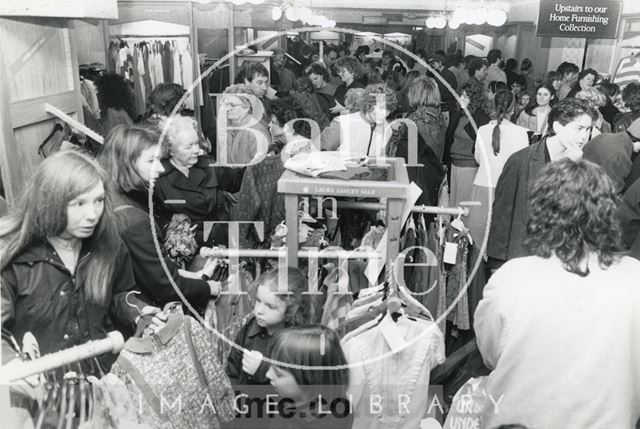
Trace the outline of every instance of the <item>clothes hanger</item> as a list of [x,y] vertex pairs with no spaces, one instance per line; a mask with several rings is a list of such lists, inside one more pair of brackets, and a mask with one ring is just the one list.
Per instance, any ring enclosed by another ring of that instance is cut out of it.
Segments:
[[66,370],[63,377],[61,391],[60,401],[60,405],[58,408],[58,421],[56,427],[58,429],[63,429],[65,421],[67,411],[68,401],[68,397],[69,393],[68,388],[69,384],[67,378],[69,373],[68,369],[69,369],[68,365],[65,365]]
[[85,385],[87,381],[81,363],[77,361],[76,365],[78,369],[78,380],[79,402],[79,423],[81,424],[87,421],[87,398],[86,394]]
[[68,401],[67,412],[65,415],[65,420],[66,422],[65,429],[72,429],[74,420],[76,399],[75,397],[76,391],[76,386],[78,382],[78,377],[77,373],[72,371],[69,375],[67,380],[68,392]]

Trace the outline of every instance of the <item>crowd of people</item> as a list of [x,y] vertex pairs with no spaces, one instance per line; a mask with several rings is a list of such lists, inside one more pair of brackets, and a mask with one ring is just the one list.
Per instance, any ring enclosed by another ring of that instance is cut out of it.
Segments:
[[[266,221],[268,236],[284,218],[274,184],[287,160],[304,153],[334,151],[349,159],[403,157],[408,163],[415,143],[418,163],[407,166],[409,178],[423,190],[417,204],[436,206],[443,202],[443,182],[449,185],[448,206],[475,201],[465,222],[471,236],[468,266],[479,265],[480,285],[470,281],[479,299],[470,303],[478,347],[490,374],[479,383],[486,393],[475,408],[483,427],[633,428],[640,417],[640,369],[635,335],[640,331],[640,296],[634,282],[640,277],[640,156],[640,81],[621,88],[600,79],[598,71],[564,62],[554,71],[533,70],[531,60],[504,59],[500,50],[491,50],[485,59],[446,52],[416,52],[419,61],[387,51],[373,52],[365,45],[352,52],[346,46],[325,46],[320,57],[309,44],[274,52],[270,70],[258,62],[247,62],[217,100],[214,134],[208,132],[179,105],[185,90],[174,84],[160,84],[150,96],[148,113],[134,119],[126,83],[117,75],[106,73],[96,78],[106,140],[96,156],[79,150],[62,150],[41,162],[11,213],[0,219],[3,347],[11,355],[10,335],[20,342],[27,331],[37,338],[43,355],[102,337],[117,328],[126,338],[158,336],[168,325],[165,305],[183,299],[202,315],[211,304],[220,312],[229,311],[224,295],[238,274],[214,280],[221,260],[204,258],[196,268],[194,256],[202,246],[233,245],[228,224],[209,226],[207,221]],[[251,386],[261,386],[291,400],[289,418],[269,420],[272,428],[326,428],[391,427],[348,411],[325,419],[313,400],[319,396],[345,398],[354,387],[354,373],[343,347],[348,343],[317,317],[328,309],[305,294],[309,282],[302,270],[287,268],[287,293],[279,285],[283,268],[254,265],[248,288],[251,306],[233,334],[236,346],[223,357],[228,381],[247,398],[257,394]],[[362,237],[377,220],[357,212],[343,218],[342,248],[358,248],[352,237]],[[185,219],[192,235],[173,247],[166,245],[175,233],[170,226]],[[108,373],[116,357],[103,355],[86,373]],[[452,412],[446,424],[453,428],[464,414]],[[503,398],[499,413],[486,397]],[[350,288],[354,300],[363,291]]]

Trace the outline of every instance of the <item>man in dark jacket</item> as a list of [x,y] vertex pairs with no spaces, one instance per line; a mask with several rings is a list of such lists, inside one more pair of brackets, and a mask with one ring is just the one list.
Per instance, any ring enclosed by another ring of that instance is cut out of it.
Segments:
[[[455,75],[445,67],[446,58],[440,55],[434,55],[430,60],[430,64],[437,72],[441,78],[437,78],[434,76],[430,76],[436,79],[443,103],[445,103],[449,111],[453,111],[457,109],[457,101],[455,95],[458,85]],[[454,91],[449,90],[440,79],[444,79]],[[431,75],[431,73],[427,73],[427,75]]]

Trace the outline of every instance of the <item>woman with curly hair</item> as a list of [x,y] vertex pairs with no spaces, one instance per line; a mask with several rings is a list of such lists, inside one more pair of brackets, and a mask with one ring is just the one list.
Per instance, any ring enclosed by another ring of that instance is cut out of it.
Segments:
[[335,70],[343,83],[338,86],[334,95],[337,104],[332,109],[332,113],[339,113],[346,110],[344,106],[345,104],[345,97],[348,89],[355,88],[361,88],[365,86],[355,78],[359,75],[360,63],[356,58],[349,56],[340,58],[335,63]]
[[[530,427],[633,428],[640,417],[640,345],[638,341],[640,290],[636,285],[640,274],[640,262],[621,253],[623,248],[618,217],[618,199],[611,181],[605,172],[589,161],[564,159],[548,164],[542,171],[529,192],[530,215],[525,242],[532,256],[510,260],[493,275],[484,289],[484,296],[475,313],[475,330],[478,347],[485,363],[492,371],[481,383],[482,398],[478,404],[483,427],[492,427],[516,421]],[[488,398],[499,399],[499,412]],[[594,409],[594,386],[598,386],[596,404]]]
[[101,113],[101,123],[105,136],[117,125],[133,125],[133,120],[138,116],[135,109],[133,92],[124,79],[120,75],[113,73],[106,73],[101,75],[94,81],[97,89],[97,95]]
[[[460,201],[468,201],[471,193],[471,186],[478,170],[478,165],[474,158],[474,150],[476,135],[474,125],[461,109],[459,113],[452,121],[449,128],[449,132],[453,131],[450,139],[451,181],[450,196],[452,205],[458,205]],[[484,95],[483,87],[469,83],[462,86],[461,101],[467,107],[476,126],[479,127],[489,122],[489,118]]]
[[582,70],[578,75],[578,78],[567,97],[575,97],[577,93],[585,89],[592,88],[598,80],[599,78],[598,72],[595,70],[590,68]]

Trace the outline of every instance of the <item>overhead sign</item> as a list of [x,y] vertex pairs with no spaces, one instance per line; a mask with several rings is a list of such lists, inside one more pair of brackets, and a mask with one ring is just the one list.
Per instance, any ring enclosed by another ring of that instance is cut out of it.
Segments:
[[622,1],[582,0],[541,0],[537,30],[537,36],[568,37],[610,39],[616,38],[622,6]]

